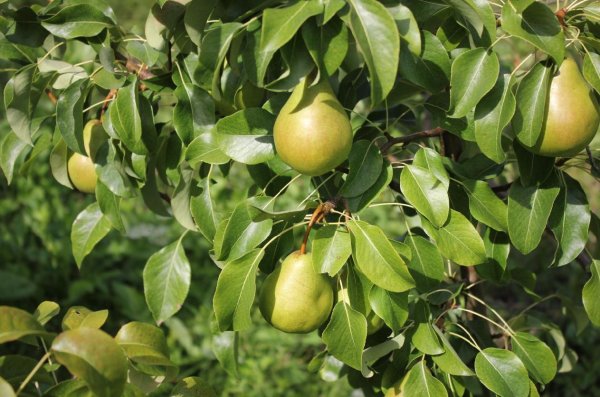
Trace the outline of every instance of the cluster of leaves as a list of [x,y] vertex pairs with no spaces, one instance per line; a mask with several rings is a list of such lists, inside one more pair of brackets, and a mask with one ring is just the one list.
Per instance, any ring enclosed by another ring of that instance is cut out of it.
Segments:
[[[311,0],[290,2],[232,1],[158,1],[147,17],[144,36],[122,30],[105,1],[55,0],[46,5],[17,8],[0,0],[0,49],[15,70],[4,89],[5,114],[12,131],[0,137],[0,165],[8,181],[25,172],[40,155],[49,152],[52,173],[57,182],[72,189],[66,163],[72,152],[84,154],[83,126],[88,119],[100,118],[109,138],[95,158],[98,181],[94,200],[74,221],[71,234],[73,254],[78,265],[111,230],[126,232],[119,205],[138,196],[156,216],[172,217],[185,229],[180,238],[149,257],[143,275],[145,299],[157,324],[170,318],[183,306],[191,284],[191,268],[184,249],[184,239],[204,237],[211,246],[211,256],[221,271],[213,301],[216,323],[229,343],[219,360],[234,373],[236,365],[237,333],[250,327],[257,282],[298,244],[294,233],[318,201],[343,202],[349,213],[344,223],[334,217],[312,234],[310,244],[315,270],[338,278],[348,288],[349,302],[338,302],[322,335],[326,350],[316,356],[309,367],[319,369],[340,361],[350,373],[360,374],[359,386],[377,391],[390,389],[401,378],[404,395],[427,388],[441,395],[479,395],[483,386],[501,396],[537,395],[537,387],[552,381],[558,369],[570,367],[574,357],[551,320],[531,315],[531,308],[550,298],[535,294],[536,272],[581,261],[591,266],[592,277],[583,290],[583,305],[593,323],[600,324],[600,306],[597,301],[600,263],[584,251],[590,231],[598,238],[600,221],[590,210],[584,190],[566,171],[594,164],[593,155],[560,160],[533,155],[513,139],[532,146],[541,132],[552,75],[563,60],[567,44],[584,51],[583,73],[590,85],[600,92],[600,9],[592,2],[578,0],[555,14],[544,2],[507,0],[502,6],[484,1],[458,0],[421,1]],[[292,89],[315,69],[319,79],[329,79],[350,116],[355,138],[347,164],[319,178],[299,176],[277,157],[271,136],[275,117]],[[485,287],[493,283],[517,285],[535,303],[501,316]],[[55,345],[49,351],[98,395],[103,395],[88,371],[75,369]],[[526,268],[523,257],[546,245],[557,248],[536,269]],[[370,309],[383,319],[385,328],[368,337],[365,316]],[[580,312],[579,297],[559,296],[564,312]],[[510,54],[522,44],[532,54],[512,68]],[[232,189],[246,192],[242,200],[227,200]],[[388,210],[382,222],[368,221],[383,208]],[[388,221],[392,208],[401,223]],[[431,137],[423,147],[410,143]]]

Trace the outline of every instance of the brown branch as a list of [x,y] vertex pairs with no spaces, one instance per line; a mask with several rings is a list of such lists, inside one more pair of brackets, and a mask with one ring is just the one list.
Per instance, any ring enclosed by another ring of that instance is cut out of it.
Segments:
[[593,154],[589,146],[586,147],[586,152],[588,156],[589,161],[592,169],[594,171],[600,175],[600,166],[596,161],[593,156]]
[[339,198],[334,198],[318,205],[316,209],[315,209],[307,226],[300,249],[300,252],[303,256],[306,252],[306,248],[309,235],[312,228],[315,224],[319,222],[332,210],[336,207]]
[[55,105],[56,105],[58,100],[56,96],[51,90],[47,89],[46,92],[46,93],[48,97],[54,106]]
[[567,12],[567,9],[565,8],[561,8],[563,9],[558,10],[555,14],[561,26],[566,28],[567,26],[564,20]]
[[406,143],[421,139],[441,136],[444,130],[440,127],[436,127],[436,128],[428,130],[418,132],[404,136],[398,137],[392,137],[388,135],[388,141],[380,147],[380,151],[384,154],[393,146],[399,144],[406,144]]

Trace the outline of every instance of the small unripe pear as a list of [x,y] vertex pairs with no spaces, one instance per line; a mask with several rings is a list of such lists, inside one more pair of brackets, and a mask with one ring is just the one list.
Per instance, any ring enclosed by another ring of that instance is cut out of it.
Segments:
[[540,136],[535,146],[529,150],[539,155],[553,157],[569,157],[575,155],[591,142],[597,132],[600,122],[600,110],[594,94],[582,75],[575,60],[567,57],[563,62],[558,72],[554,77],[551,84],[546,116]]
[[295,251],[285,258],[278,268],[268,275],[263,284],[259,298],[259,308],[264,318],[274,327],[282,331],[292,333],[307,333],[315,330],[327,320],[332,309],[333,303],[333,289],[328,277],[318,273],[314,270],[310,254],[303,254],[299,251]]
[[78,153],[75,153],[69,158],[67,166],[69,178],[77,190],[86,193],[94,193],[97,182],[97,177],[95,171],[95,166],[90,157],[84,156]]
[[353,136],[349,119],[344,109],[333,92],[326,79],[322,79],[318,84],[311,86],[305,81],[296,86],[290,97],[281,110],[274,125],[274,138],[276,151],[283,161],[300,173],[311,176],[321,175],[339,165],[346,160],[350,152]]

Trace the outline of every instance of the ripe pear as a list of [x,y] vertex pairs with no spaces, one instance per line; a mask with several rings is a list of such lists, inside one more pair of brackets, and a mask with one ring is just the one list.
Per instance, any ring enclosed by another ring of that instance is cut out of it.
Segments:
[[308,333],[315,330],[325,322],[329,316],[333,305],[333,289],[328,277],[315,271],[313,267],[311,255],[295,251],[286,257],[278,268],[268,275],[262,287],[259,299],[259,308],[266,321],[279,330],[290,333]]
[[[367,321],[367,334],[370,335],[378,331],[382,328],[384,324],[384,320],[375,313],[371,308],[372,307],[367,307],[364,311],[367,313],[363,313]],[[338,302],[343,301],[348,304],[350,304],[350,300],[346,286],[338,290]]]
[[277,117],[274,127],[274,138],[276,151],[284,162],[302,174],[313,176],[321,175],[339,165],[346,160],[350,152],[353,136],[349,119],[345,111],[335,95],[326,79],[322,79],[319,83],[310,87],[307,81],[302,82],[296,86],[287,102],[285,103]]
[[96,188],[97,180],[94,163],[92,159],[96,154],[98,149],[106,139],[106,135],[99,120],[89,120],[84,127],[83,134],[84,148],[87,156],[77,153],[72,154],[67,163],[67,170],[71,181],[78,190],[85,193],[94,193]]
[[600,122],[600,109],[593,93],[581,73],[575,60],[569,57],[565,59],[551,83],[548,106],[546,116],[540,137],[531,151],[542,156],[557,157],[569,157],[575,155],[591,142],[597,132]]

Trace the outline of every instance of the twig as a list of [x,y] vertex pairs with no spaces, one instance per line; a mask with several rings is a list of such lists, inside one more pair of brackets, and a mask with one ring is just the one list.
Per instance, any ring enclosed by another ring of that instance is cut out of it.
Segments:
[[597,172],[600,176],[600,167],[596,162],[596,161],[593,156],[593,154],[589,146],[586,147],[586,152],[588,156],[589,161],[592,169]]
[[426,138],[437,137],[441,136],[444,130],[440,126],[430,130],[426,130],[418,132],[404,136],[398,137],[392,137],[386,134],[389,140],[380,147],[380,151],[384,154],[393,146],[397,144],[403,144],[417,140]]
[[48,97],[54,106],[55,105],[56,105],[58,100],[56,96],[51,90],[47,89],[46,92],[46,93]]

